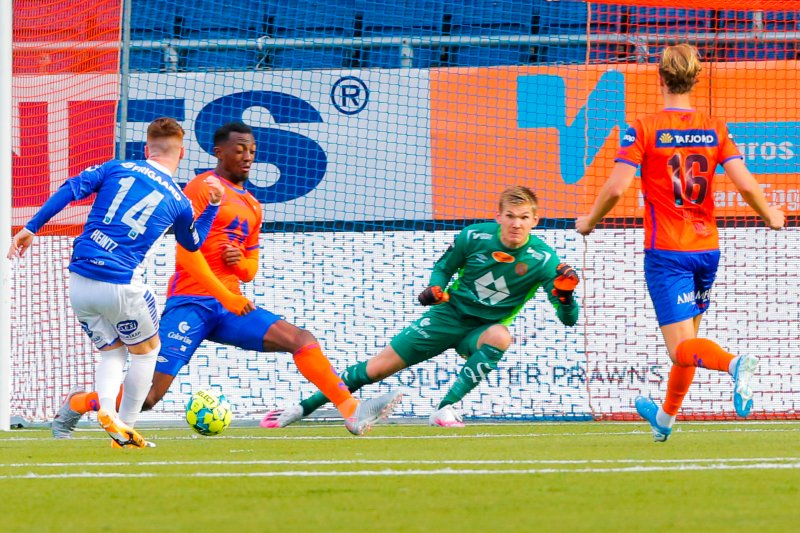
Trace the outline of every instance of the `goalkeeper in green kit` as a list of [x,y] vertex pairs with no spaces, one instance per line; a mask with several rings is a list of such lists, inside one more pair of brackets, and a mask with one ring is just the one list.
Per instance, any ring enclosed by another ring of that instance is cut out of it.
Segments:
[[[512,342],[509,324],[542,286],[561,323],[571,327],[578,321],[579,307],[572,292],[580,280],[573,268],[560,262],[553,248],[529,233],[538,222],[536,194],[525,187],[510,187],[501,194],[496,222],[479,223],[465,227],[434,266],[429,285],[418,297],[420,304],[432,307],[392,339],[389,345],[369,360],[352,365],[342,372],[341,378],[352,392],[454,348],[466,360],[454,383],[429,419],[430,424],[445,427],[464,427],[462,416],[452,407],[495,369]],[[284,427],[308,415],[329,401],[322,393],[318,392],[296,405],[267,413],[260,425],[267,428]]]

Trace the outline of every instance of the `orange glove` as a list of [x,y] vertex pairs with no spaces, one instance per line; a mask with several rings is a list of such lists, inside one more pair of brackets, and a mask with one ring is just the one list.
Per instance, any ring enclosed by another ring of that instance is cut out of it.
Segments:
[[419,303],[424,306],[437,305],[449,301],[449,294],[443,291],[441,287],[437,286],[430,286],[420,293],[418,297]]
[[573,268],[565,263],[558,264],[556,272],[557,276],[553,282],[554,288],[552,292],[559,300],[563,304],[568,305],[573,302],[573,293],[580,280],[577,274]]

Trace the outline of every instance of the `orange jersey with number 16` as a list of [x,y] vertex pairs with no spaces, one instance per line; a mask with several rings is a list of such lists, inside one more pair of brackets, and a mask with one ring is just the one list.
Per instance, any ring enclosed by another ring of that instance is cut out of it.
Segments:
[[[234,246],[240,249],[245,257],[258,253],[262,213],[260,203],[247,191],[210,171],[197,176],[186,185],[184,192],[192,203],[195,212],[201,212],[209,202],[208,187],[203,181],[209,176],[217,176],[225,188],[225,194],[206,240],[200,250],[214,275],[233,293],[241,295],[240,280],[232,268],[224,263],[221,254],[226,246]],[[207,289],[189,274],[180,263],[176,263],[176,271],[170,280],[168,296],[189,295],[211,296]]]
[[730,137],[726,123],[694,110],[666,109],[658,113],[636,120],[633,126],[627,129],[615,161],[641,167],[642,190],[645,207],[644,217],[645,249],[684,251],[702,251],[719,249],[719,241],[714,212],[713,182],[717,166],[731,159],[743,157]]

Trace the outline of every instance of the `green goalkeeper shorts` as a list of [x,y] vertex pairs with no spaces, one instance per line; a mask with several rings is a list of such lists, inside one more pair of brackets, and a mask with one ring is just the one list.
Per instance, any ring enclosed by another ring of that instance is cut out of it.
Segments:
[[495,323],[487,323],[472,316],[463,316],[451,305],[445,303],[432,307],[424,314],[404,329],[391,340],[390,345],[409,367],[436,356],[451,348],[455,349],[457,353],[463,357],[468,357],[477,350],[477,343],[480,335]]

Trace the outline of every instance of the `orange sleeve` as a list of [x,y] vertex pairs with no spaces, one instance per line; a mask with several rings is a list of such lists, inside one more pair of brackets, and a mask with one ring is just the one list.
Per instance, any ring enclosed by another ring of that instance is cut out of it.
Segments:
[[642,163],[646,149],[646,131],[643,123],[640,119],[636,119],[633,126],[628,127],[622,138],[619,149],[615,158],[614,162],[622,162],[637,167]]
[[722,164],[733,158],[742,158],[741,153],[736,145],[729,132],[727,125],[723,121],[719,121],[717,128],[719,139],[720,150],[719,163]]
[[223,305],[226,309],[235,314],[240,315],[242,311],[249,301],[246,297],[231,292],[213,273],[204,256],[198,251],[194,252],[190,252],[178,244],[176,247],[176,262],[196,281]]
[[251,250],[245,250],[242,259],[240,259],[238,263],[232,266],[232,268],[237,277],[243,282],[249,282],[253,280],[257,272],[259,259],[259,249],[258,248]]

